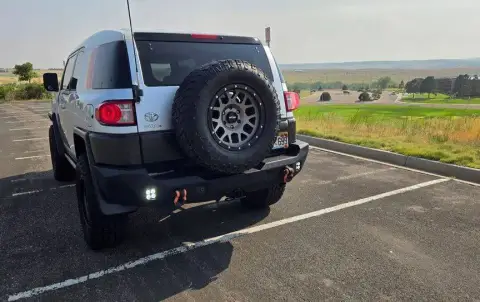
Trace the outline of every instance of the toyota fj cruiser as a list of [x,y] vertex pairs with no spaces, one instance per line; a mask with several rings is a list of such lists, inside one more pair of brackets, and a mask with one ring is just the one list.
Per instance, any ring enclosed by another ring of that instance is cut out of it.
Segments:
[[244,206],[255,208],[267,207],[280,200],[287,184],[302,169],[308,153],[308,144],[297,140],[293,112],[299,105],[299,94],[289,92],[272,54],[258,39],[249,37],[197,34],[153,33],[108,30],[96,33],[87,39],[68,56],[60,83],[55,73],[46,73],[43,77],[45,89],[56,93],[50,115],[49,141],[54,176],[57,181],[76,181],[76,190],[81,224],[87,244],[94,250],[119,244],[125,234],[128,214],[142,206],[159,205],[173,209],[187,202],[200,202],[225,198],[238,198]]

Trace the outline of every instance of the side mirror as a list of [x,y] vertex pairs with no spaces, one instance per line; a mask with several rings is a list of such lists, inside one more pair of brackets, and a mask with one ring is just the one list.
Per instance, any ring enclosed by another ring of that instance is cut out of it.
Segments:
[[57,92],[59,91],[59,87],[58,76],[56,73],[44,73],[43,76],[43,84],[45,89],[50,92]]

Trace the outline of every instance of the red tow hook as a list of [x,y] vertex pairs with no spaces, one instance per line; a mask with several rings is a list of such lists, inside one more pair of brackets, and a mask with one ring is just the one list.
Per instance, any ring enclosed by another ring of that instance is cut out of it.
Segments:
[[283,179],[284,183],[290,182],[293,178],[294,176],[294,172],[293,168],[289,167],[285,167],[284,171],[284,175]]
[[185,189],[181,189],[183,190],[177,190],[175,191],[174,204],[177,207],[181,207],[187,200],[187,190]]

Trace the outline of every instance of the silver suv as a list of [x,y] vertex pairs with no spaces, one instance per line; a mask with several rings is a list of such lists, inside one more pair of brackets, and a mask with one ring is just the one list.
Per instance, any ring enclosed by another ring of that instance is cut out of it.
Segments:
[[256,38],[218,35],[138,32],[132,34],[128,31],[101,31],[88,38],[68,56],[60,84],[56,73],[46,73],[43,77],[45,89],[57,93],[51,107],[49,137],[54,178],[59,181],[75,181],[81,223],[87,244],[93,249],[116,246],[125,236],[128,214],[143,206],[181,207],[185,202],[201,202],[225,198],[240,199],[242,204],[251,208],[268,207],[280,199],[287,183],[301,170],[308,154],[308,144],[297,140],[293,111],[299,106],[299,95],[288,91],[281,73],[269,49]]

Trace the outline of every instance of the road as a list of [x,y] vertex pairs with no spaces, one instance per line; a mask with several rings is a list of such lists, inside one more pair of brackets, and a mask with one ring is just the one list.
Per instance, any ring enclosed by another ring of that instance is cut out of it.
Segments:
[[58,183],[52,179],[47,137],[47,103],[16,103],[12,105],[0,105],[0,264],[0,299],[6,301],[269,301],[277,300],[292,301],[480,301],[480,186],[312,148],[303,172],[289,186],[283,199],[269,210],[253,212],[242,209],[237,202],[203,203],[169,215],[159,209],[145,208],[132,215],[128,239],[116,249],[93,252],[86,247],[82,237],[73,184]]

